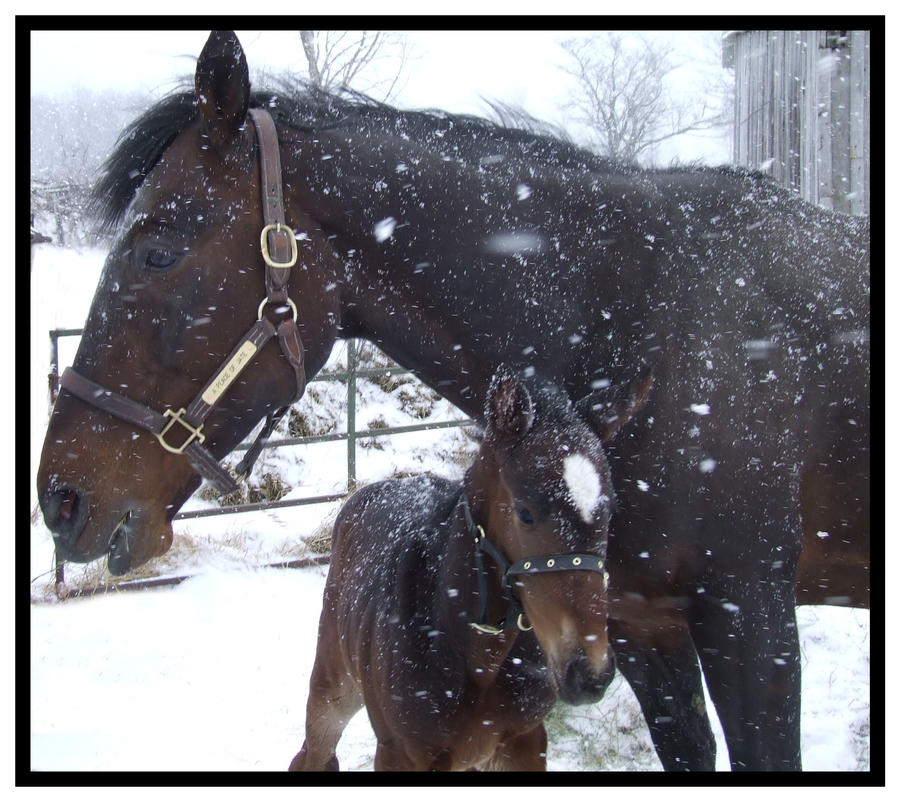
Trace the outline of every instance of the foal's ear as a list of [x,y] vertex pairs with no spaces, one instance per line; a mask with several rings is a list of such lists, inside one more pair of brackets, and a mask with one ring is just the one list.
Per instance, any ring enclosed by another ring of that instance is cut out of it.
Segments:
[[649,371],[631,384],[627,397],[621,397],[621,388],[615,388],[593,392],[575,404],[576,411],[583,417],[604,443],[613,439],[621,427],[641,409],[645,406],[653,381],[653,374]]
[[198,59],[195,76],[195,95],[198,109],[206,131],[215,147],[220,147],[232,139],[243,124],[249,107],[250,85],[248,66],[240,43],[233,31],[212,31]]
[[508,369],[501,367],[494,375],[487,396],[485,415],[489,432],[503,439],[518,439],[528,432],[534,422],[534,408],[530,394],[522,382]]

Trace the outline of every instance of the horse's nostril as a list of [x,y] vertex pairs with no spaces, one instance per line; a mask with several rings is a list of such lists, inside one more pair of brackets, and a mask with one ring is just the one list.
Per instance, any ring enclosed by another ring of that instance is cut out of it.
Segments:
[[83,496],[77,489],[67,486],[59,486],[48,490],[41,494],[40,502],[45,524],[57,540],[61,537],[72,541],[78,537],[85,521]]
[[61,499],[58,512],[60,518],[68,520],[72,517],[78,498],[77,494],[72,489],[67,489],[61,492]]

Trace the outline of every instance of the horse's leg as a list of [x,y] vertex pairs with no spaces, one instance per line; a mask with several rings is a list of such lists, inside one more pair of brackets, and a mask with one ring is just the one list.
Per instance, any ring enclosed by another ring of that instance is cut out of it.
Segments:
[[699,653],[707,684],[725,734],[732,770],[800,770],[800,663],[792,581],[781,579],[749,586],[740,596],[734,591],[718,592],[708,584],[692,609],[691,631]]
[[640,626],[611,618],[608,622],[610,640],[616,655],[616,665],[629,683],[639,702],[658,756],[666,771],[715,771],[716,743],[707,714],[701,673],[694,646],[687,628],[671,627],[661,636],[649,636]]
[[311,676],[309,696],[307,701],[305,741],[300,751],[293,759],[289,767],[290,771],[340,770],[335,750],[345,727],[354,714],[363,706],[363,697],[354,680],[345,670],[336,633],[330,623],[324,621],[320,632],[315,661]]
[[544,725],[540,724],[527,732],[508,739],[500,743],[490,761],[485,768],[491,771],[546,771],[547,734]]
[[830,604],[868,608],[870,604],[870,411],[868,371],[869,361],[868,347],[857,353],[857,346],[844,345],[831,354],[834,381],[828,381],[828,400],[823,399],[809,426],[800,474],[799,494],[803,532],[803,548],[797,565],[797,604]]
[[831,441],[824,436],[816,440],[805,457],[800,479],[800,497],[803,531],[803,547],[797,567],[797,604],[826,604],[870,608],[870,497],[868,413],[859,413],[854,418],[859,425],[832,435]]

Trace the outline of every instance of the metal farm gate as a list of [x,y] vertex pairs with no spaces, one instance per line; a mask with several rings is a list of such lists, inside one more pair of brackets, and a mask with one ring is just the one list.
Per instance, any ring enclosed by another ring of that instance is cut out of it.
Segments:
[[[347,383],[347,431],[312,436],[271,439],[265,444],[264,449],[344,440],[347,444],[347,492],[285,500],[226,505],[211,508],[177,513],[174,520],[236,514],[263,510],[333,502],[346,498],[353,490],[356,483],[356,448],[358,440],[414,432],[477,425],[470,419],[441,421],[414,425],[361,430],[356,429],[356,379],[383,376],[392,376],[409,373],[404,367],[394,365],[382,368],[368,368],[359,366],[356,341],[347,340],[347,369],[323,371],[308,381],[313,382],[334,381]],[[66,597],[88,596],[113,590],[117,591],[176,585],[190,577],[182,576],[126,581],[82,590],[65,588],[64,570],[62,565],[56,565],[57,594]],[[51,402],[55,399],[59,385],[59,339],[67,337],[81,337],[82,329],[54,329],[49,332],[51,347],[50,371],[48,376]],[[329,558],[327,554],[259,567],[279,567],[292,568],[327,562]],[[236,447],[235,452],[246,451],[250,443],[244,443]]]
[[869,214],[870,180],[870,30],[836,31],[731,31],[724,36],[723,65],[735,70],[735,98],[733,163],[767,173],[806,200],[832,210],[859,215]]

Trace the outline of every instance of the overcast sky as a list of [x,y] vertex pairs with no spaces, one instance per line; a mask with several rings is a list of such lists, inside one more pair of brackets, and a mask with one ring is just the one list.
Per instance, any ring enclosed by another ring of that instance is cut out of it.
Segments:
[[[407,81],[393,102],[404,108],[428,107],[483,115],[489,112],[484,97],[516,105],[539,119],[565,123],[561,105],[569,91],[569,79],[559,68],[566,58],[558,42],[574,36],[585,35],[587,31],[506,31],[437,30],[407,32],[412,52],[405,74]],[[89,88],[148,89],[161,95],[173,88],[180,77],[192,75],[196,58],[208,36],[208,31],[35,31],[31,33],[31,94],[50,94],[78,85]],[[296,30],[288,31],[237,31],[252,69],[268,67],[276,71],[289,68],[305,72],[305,63]],[[679,158],[703,158],[715,164],[730,159],[730,145],[709,136],[680,144]],[[688,61],[700,59],[703,42],[699,32],[674,31],[660,34],[676,43],[679,54]],[[661,154],[663,159],[676,154]]]
[[[408,69],[409,82],[402,99],[412,105],[459,103],[477,103],[478,94],[501,94],[513,100],[552,95],[552,81],[548,81],[547,70],[554,72],[562,54],[556,42],[567,37],[566,32],[536,31],[441,31],[414,31],[407,34],[415,52]],[[32,31],[32,92],[49,92],[62,86],[168,89],[179,76],[193,73],[194,61],[210,32],[206,31],[122,32],[108,31],[76,31],[50,32]],[[297,31],[237,31],[251,67],[291,68],[306,71]]]

